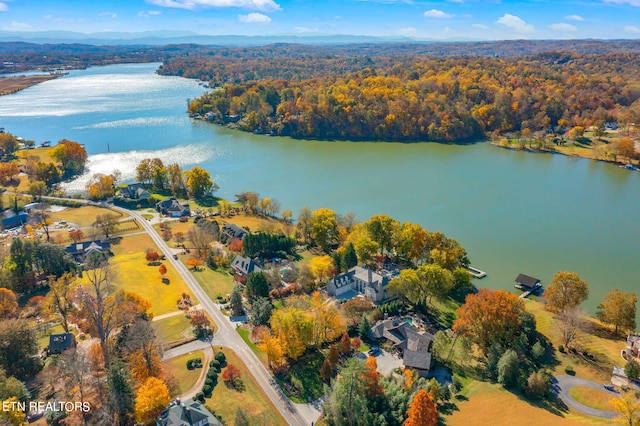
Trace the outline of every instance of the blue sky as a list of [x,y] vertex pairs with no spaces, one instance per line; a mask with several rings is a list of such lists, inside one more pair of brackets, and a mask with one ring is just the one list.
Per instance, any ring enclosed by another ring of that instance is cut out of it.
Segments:
[[312,33],[390,36],[405,36],[434,39],[490,39],[640,38],[640,0],[579,0],[569,1],[535,0],[524,1],[508,0],[443,0],[439,1],[385,0],[123,0],[112,1],[92,0],[0,0],[0,30],[14,31],[68,30],[88,33],[105,31],[128,32],[167,30],[188,31],[212,35],[233,34],[254,35],[277,34],[308,34]]

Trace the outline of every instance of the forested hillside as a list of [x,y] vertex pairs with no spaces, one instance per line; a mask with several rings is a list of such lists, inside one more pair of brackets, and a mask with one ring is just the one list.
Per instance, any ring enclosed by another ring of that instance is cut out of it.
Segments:
[[573,126],[590,126],[610,121],[637,122],[640,111],[640,55],[635,53],[580,54],[565,52],[547,52],[530,56],[498,57],[467,56],[445,57],[420,55],[354,56],[333,56],[249,55],[245,57],[208,57],[176,58],[163,67],[163,71],[187,63],[188,75],[222,84],[221,88],[190,102],[189,113],[206,116],[220,124],[240,119],[238,126],[243,130],[302,138],[399,140],[404,141],[462,141],[513,131],[531,135],[538,131],[552,131],[560,133]]

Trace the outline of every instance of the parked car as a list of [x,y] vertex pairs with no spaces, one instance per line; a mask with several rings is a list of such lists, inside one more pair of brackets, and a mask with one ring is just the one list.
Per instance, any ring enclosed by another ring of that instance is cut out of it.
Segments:
[[44,413],[43,411],[36,411],[28,414],[26,417],[27,422],[30,423],[34,422],[39,419],[43,417]]
[[377,353],[380,349],[378,346],[373,346],[369,349],[368,354],[369,355],[373,355]]
[[604,384],[603,387],[607,390],[613,392],[617,392],[617,390],[613,385],[609,384]]
[[177,254],[175,254],[174,253],[173,258],[177,260],[178,258]]

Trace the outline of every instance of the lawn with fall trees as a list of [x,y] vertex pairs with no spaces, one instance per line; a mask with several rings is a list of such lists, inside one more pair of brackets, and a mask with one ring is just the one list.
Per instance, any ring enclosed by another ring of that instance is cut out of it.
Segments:
[[216,347],[215,352],[224,352],[226,359],[227,365],[233,365],[240,370],[240,379],[244,386],[244,390],[240,391],[227,387],[221,378],[215,388],[211,398],[206,399],[205,405],[209,409],[226,424],[232,424],[236,416],[236,411],[240,409],[244,410],[248,415],[252,419],[258,424],[266,424],[276,426],[280,425],[285,426],[287,423],[259,386],[251,373],[234,351],[228,348]]
[[187,368],[186,364],[189,359],[197,358],[204,359],[204,355],[203,351],[198,350],[190,353],[179,356],[163,362],[162,364],[164,369],[174,378],[175,378],[176,388],[171,396],[176,397],[190,390],[198,380],[203,370],[202,368],[197,368],[190,370]]
[[158,266],[148,266],[145,257],[145,249],[159,250],[148,235],[136,235],[120,239],[119,243],[111,245],[114,256],[110,260],[118,274],[116,282],[118,286],[126,290],[143,296],[151,302],[151,311],[155,316],[177,311],[176,303],[182,293],[188,293],[197,305],[197,300],[181,277],[169,262],[164,262],[168,272],[163,276],[168,280],[168,284],[163,283]]

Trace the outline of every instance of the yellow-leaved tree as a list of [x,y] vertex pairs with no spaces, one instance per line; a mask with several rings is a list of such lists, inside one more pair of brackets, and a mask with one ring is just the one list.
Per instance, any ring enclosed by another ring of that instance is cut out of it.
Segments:
[[149,377],[139,389],[136,396],[134,409],[134,413],[136,421],[141,423],[148,424],[152,422],[167,406],[171,399],[168,388],[165,382],[155,377]]

